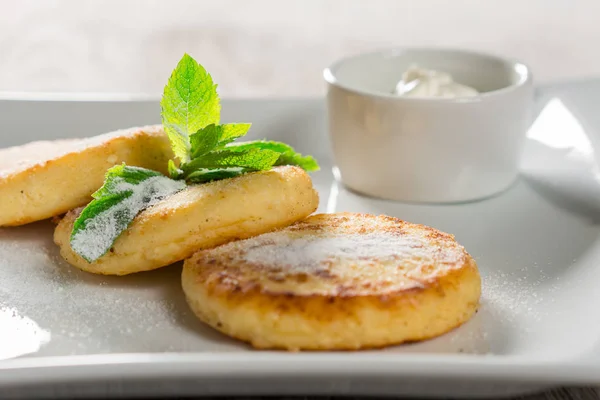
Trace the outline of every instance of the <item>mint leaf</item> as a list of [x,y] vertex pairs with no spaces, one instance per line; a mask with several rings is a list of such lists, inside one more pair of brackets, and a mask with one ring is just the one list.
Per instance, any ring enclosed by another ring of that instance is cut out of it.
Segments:
[[320,167],[317,161],[311,156],[303,156],[299,153],[293,151],[287,152],[281,153],[279,158],[274,165],[276,166],[285,165],[292,165],[297,166],[303,169],[308,172],[312,172],[319,171]]
[[169,79],[164,89],[160,104],[163,127],[170,140],[175,155],[184,162],[190,160],[190,141],[189,136],[209,124],[218,124],[220,119],[220,105],[216,87],[209,73],[189,55],[184,54]]
[[226,179],[236,177],[252,171],[244,168],[234,167],[231,168],[218,169],[214,170],[204,169],[197,170],[193,172],[187,177],[187,181],[191,183],[204,183],[212,181]]
[[257,141],[252,141],[228,144],[225,149],[233,149],[246,150],[253,149],[270,150],[279,153],[280,155],[274,166],[283,165],[295,165],[309,172],[318,171],[320,168],[316,160],[311,156],[304,156],[296,151],[290,146],[282,142],[272,141],[261,140]]
[[231,148],[211,152],[206,154],[201,157],[197,158],[186,164],[182,165],[182,170],[188,175],[196,170],[207,169],[219,169],[233,167],[238,167],[256,171],[270,169],[279,158],[279,154],[271,150],[251,149],[240,149]]
[[93,199],[84,209],[76,220],[74,224],[70,239],[71,248],[84,259],[91,263],[105,254],[111,248],[115,241],[141,211],[155,204],[159,201],[185,188],[185,182],[172,180],[155,171],[123,164],[110,168],[106,173],[104,185],[93,194]]
[[[215,137],[222,137],[227,125],[210,125],[205,128],[192,137],[192,147],[194,156],[191,161],[181,165],[181,175],[190,183],[199,183],[234,177],[249,172],[269,169],[274,166],[281,165],[296,165],[308,171],[314,171],[319,170],[319,166],[314,158],[297,153],[292,147],[284,143],[273,141],[252,141],[237,143],[230,143],[211,151],[206,152],[215,142]],[[245,130],[236,127],[238,133]],[[204,134],[204,140],[200,136]]]
[[242,123],[240,124],[226,124],[220,125],[210,124],[190,136],[191,148],[191,159],[199,157],[215,149],[222,148],[229,143],[240,137],[244,136],[250,128],[251,124]]
[[222,129],[221,135],[219,139],[218,147],[222,147],[229,143],[230,143],[242,136],[246,135],[252,124],[246,123],[237,123],[235,124],[227,124],[221,125]]
[[223,126],[221,125],[210,124],[190,136],[191,148],[191,158],[194,159],[207,153],[214,149],[218,144],[223,132]]

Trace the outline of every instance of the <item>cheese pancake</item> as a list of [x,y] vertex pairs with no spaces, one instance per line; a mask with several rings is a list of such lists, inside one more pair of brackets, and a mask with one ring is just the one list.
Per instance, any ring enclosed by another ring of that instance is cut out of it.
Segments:
[[50,141],[39,141],[0,150],[0,226],[15,226],[49,218],[85,204],[91,200],[91,194],[102,186],[106,172],[110,167],[124,162],[129,165],[152,169],[166,173],[167,161],[174,157],[168,139],[159,125],[121,130],[85,139],[73,139]]
[[69,212],[58,224],[55,230],[54,241],[59,246],[61,255],[71,264],[83,270],[99,274],[122,275],[159,268],[190,257],[195,251],[216,246],[232,240],[246,238],[287,226],[306,217],[316,210],[319,200],[310,178],[303,169],[293,166],[280,166],[267,171],[249,173],[241,176],[188,187],[138,214],[127,229],[117,239],[110,251],[92,263],[89,263],[73,251],[69,241],[74,222],[81,210]]
[[363,214],[340,213],[315,215],[284,229],[199,252],[183,263],[182,284],[189,306],[201,320],[220,331],[262,349],[313,350],[351,350],[380,347],[430,338],[443,334],[467,321],[477,311],[481,290],[481,282],[476,262],[451,235],[426,226],[407,222],[392,217]]

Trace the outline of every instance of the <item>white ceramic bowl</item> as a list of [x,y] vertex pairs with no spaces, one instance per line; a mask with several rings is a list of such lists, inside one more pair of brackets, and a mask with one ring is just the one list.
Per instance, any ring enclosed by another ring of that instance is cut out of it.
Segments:
[[[468,51],[445,49],[397,49],[357,55],[340,60],[324,71],[324,77],[328,85],[327,99],[329,127],[334,159],[340,174],[340,180],[348,188],[371,196],[398,201],[443,203],[475,200],[493,195],[509,187],[517,179],[519,161],[532,115],[532,78],[529,69],[522,63],[490,55]],[[405,70],[415,63],[421,67],[450,73],[457,82],[474,87],[481,93],[475,97],[450,99],[400,97],[391,93]]]

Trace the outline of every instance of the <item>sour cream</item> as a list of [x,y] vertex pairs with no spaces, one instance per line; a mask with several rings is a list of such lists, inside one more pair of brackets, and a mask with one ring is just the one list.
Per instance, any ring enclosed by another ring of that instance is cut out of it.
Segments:
[[478,91],[471,87],[455,82],[452,76],[446,72],[419,68],[418,66],[412,66],[402,74],[402,80],[396,86],[393,93],[400,96],[426,98],[456,98],[477,96]]

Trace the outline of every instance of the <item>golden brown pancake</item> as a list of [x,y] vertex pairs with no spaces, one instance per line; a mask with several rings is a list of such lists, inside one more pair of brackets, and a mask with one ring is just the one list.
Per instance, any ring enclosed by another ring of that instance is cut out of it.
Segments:
[[72,250],[69,240],[73,224],[82,209],[71,211],[57,225],[54,236],[55,243],[59,246],[61,255],[71,264],[83,270],[99,274],[112,275],[122,275],[159,268],[190,257],[195,251],[216,246],[233,240],[246,238],[286,226],[304,218],[316,210],[319,200],[310,178],[304,170],[293,166],[281,166],[268,171],[255,172],[237,177],[189,187],[163,200],[140,213],[116,241],[109,252],[90,264]]
[[50,141],[39,141],[0,150],[0,226],[15,226],[49,218],[85,204],[91,200],[91,194],[102,186],[106,172],[110,167],[123,162],[129,165],[147,168],[166,173],[167,161],[174,157],[168,140],[160,126],[148,126],[121,130],[85,139],[73,139]]
[[284,229],[198,252],[183,263],[182,286],[191,309],[203,321],[221,332],[263,349],[312,350],[350,350],[380,347],[430,338],[443,334],[467,321],[477,311],[481,290],[480,276],[475,261],[451,235],[426,226],[407,222],[391,217],[363,214],[342,213],[315,215]]

